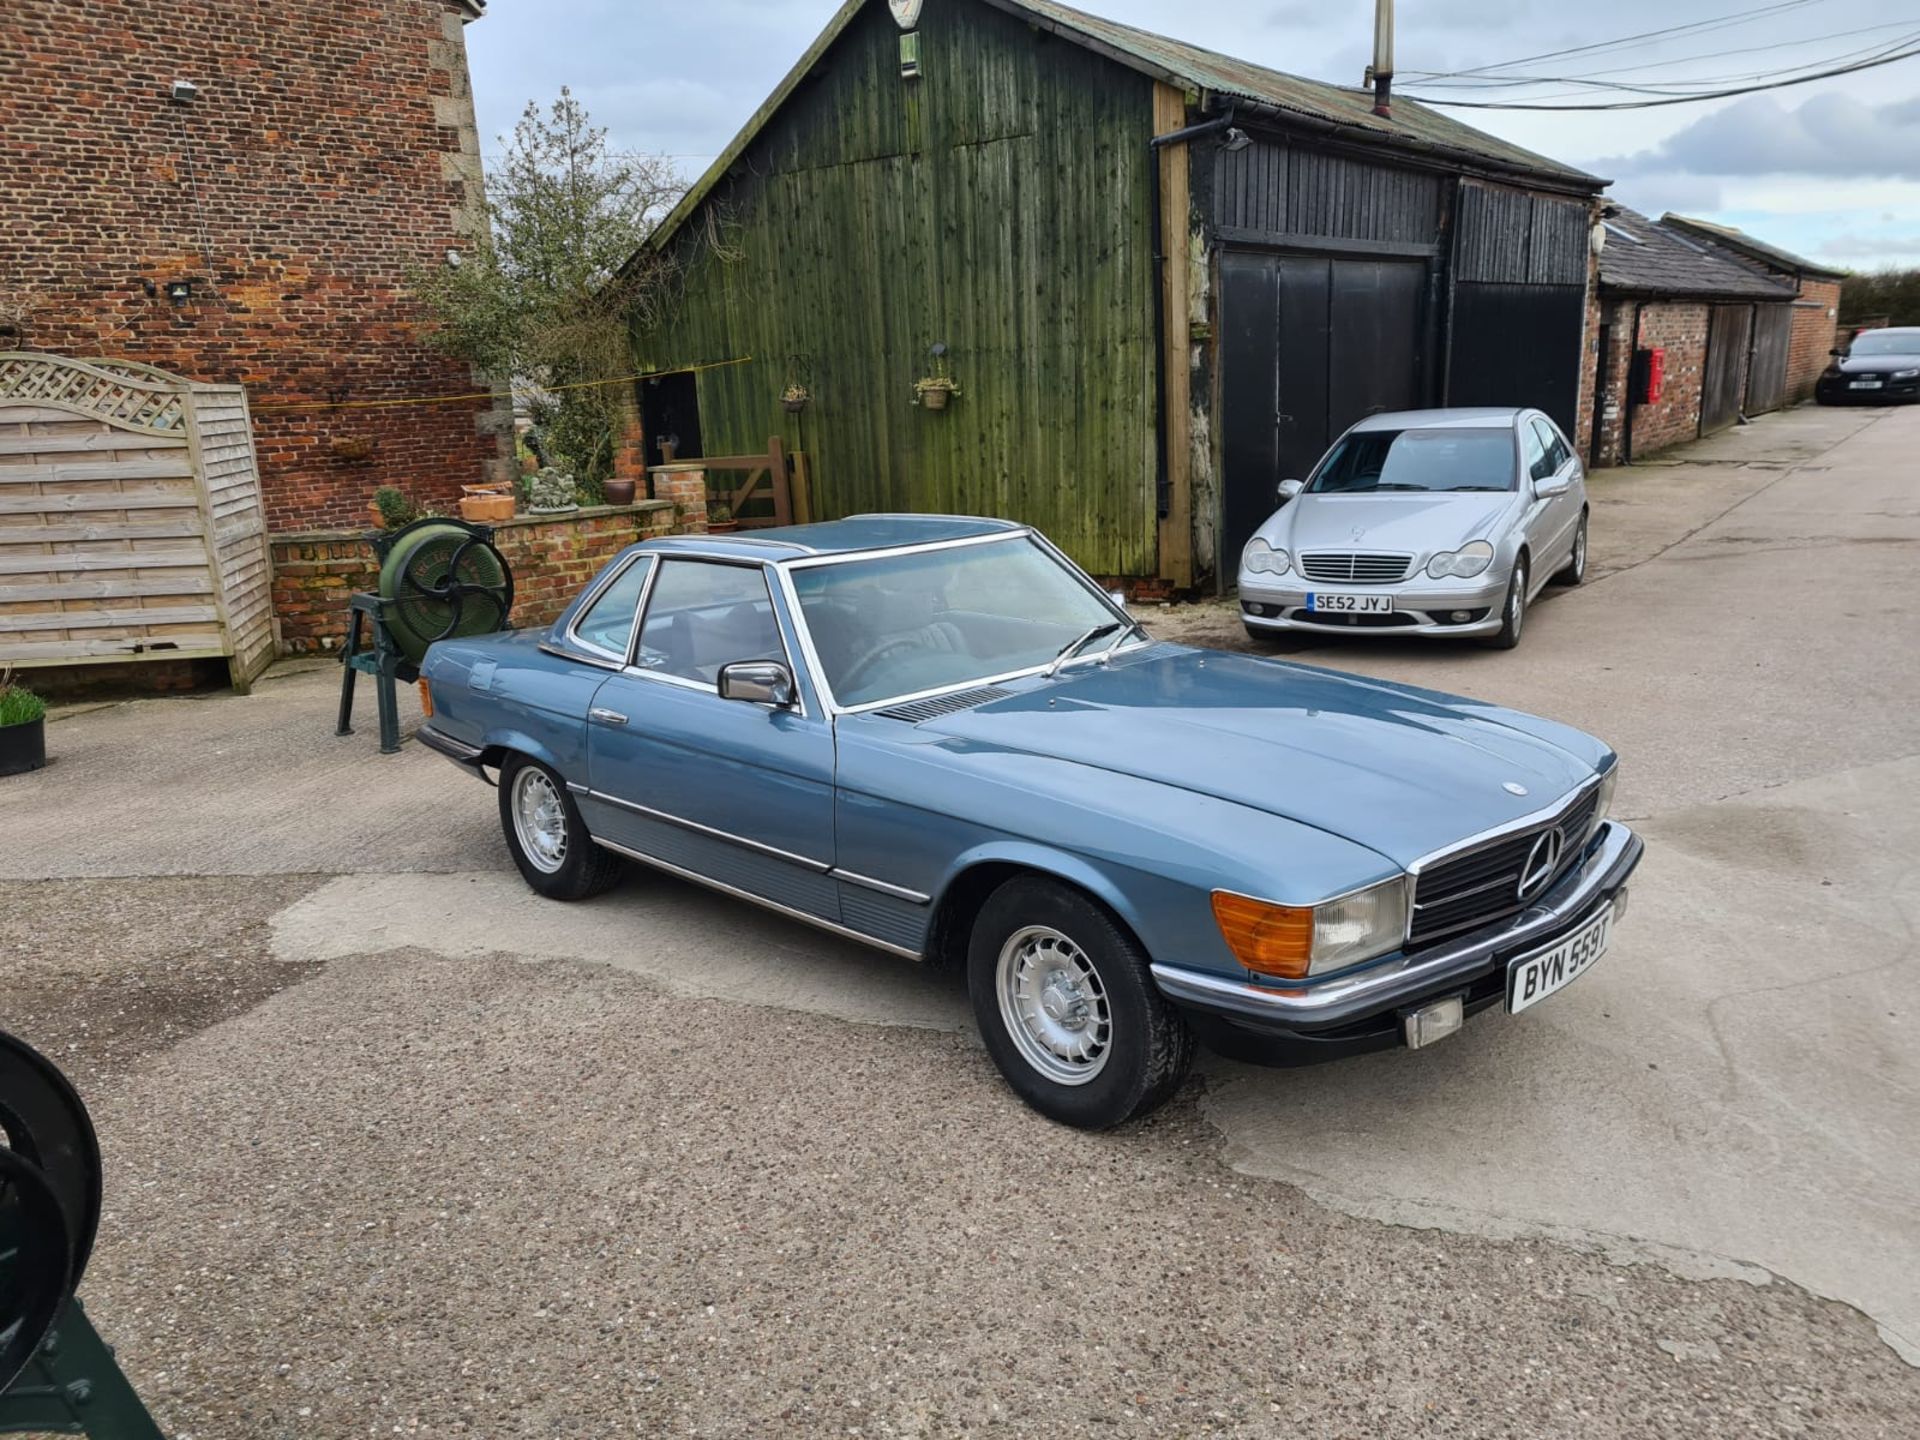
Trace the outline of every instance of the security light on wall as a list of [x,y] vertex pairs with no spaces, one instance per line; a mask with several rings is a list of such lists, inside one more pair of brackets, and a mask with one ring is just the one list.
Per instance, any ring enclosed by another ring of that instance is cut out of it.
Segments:
[[192,297],[192,281],[187,279],[167,281],[164,288],[167,298],[176,306],[184,306]]
[[1230,153],[1236,153],[1245,149],[1252,143],[1250,138],[1244,131],[1237,127],[1230,127],[1224,132],[1223,141],[1223,149]]
[[195,100],[199,93],[199,87],[193,82],[183,79],[177,79],[172,82],[170,89],[171,98],[176,102],[185,103]]

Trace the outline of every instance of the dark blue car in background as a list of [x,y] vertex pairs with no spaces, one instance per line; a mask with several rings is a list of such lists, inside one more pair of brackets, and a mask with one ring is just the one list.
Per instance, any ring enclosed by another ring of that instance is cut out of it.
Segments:
[[1188,1069],[1197,1037],[1240,1056],[1282,1062],[1441,1039],[1484,1008],[1526,1009],[1580,975],[1604,953],[1642,843],[1607,814],[1618,770],[1610,748],[1576,729],[1491,705],[1304,665],[1154,642],[1104,591],[1033,530],[1007,522],[934,516],[866,516],[806,527],[642,542],[614,559],[549,630],[437,643],[423,665],[433,714],[419,739],[497,784],[503,832],[520,872],[541,895],[575,901],[605,890],[631,858],[901,955],[964,967],[984,1043],[1014,1090],[1049,1117],[1082,1127],[1112,1126],[1165,1100]]

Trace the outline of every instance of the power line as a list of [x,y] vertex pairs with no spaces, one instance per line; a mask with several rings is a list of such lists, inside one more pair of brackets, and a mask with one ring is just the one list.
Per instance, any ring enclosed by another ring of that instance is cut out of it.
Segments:
[[1602,51],[1640,48],[1678,35],[1701,33],[1747,23],[1761,17],[1824,2],[1824,0],[1777,0],[1777,3],[1695,22],[1562,49],[1451,72],[1402,72],[1403,76],[1423,81],[1477,75],[1543,60]]
[[1804,75],[1715,91],[1675,95],[1631,101],[1579,104],[1557,104],[1544,101],[1468,101],[1410,94],[1408,98],[1439,107],[1496,110],[1567,111],[1602,111],[1650,108],[1728,98],[1788,87],[1876,68],[1920,55],[1920,44],[1896,52]]

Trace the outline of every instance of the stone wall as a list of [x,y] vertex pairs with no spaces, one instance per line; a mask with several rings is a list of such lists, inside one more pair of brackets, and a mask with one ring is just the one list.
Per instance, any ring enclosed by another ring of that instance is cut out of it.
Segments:
[[[0,347],[141,360],[199,381],[245,383],[251,403],[270,530],[356,524],[374,487],[390,483],[449,510],[462,485],[510,466],[510,414],[491,400],[437,401],[490,388],[423,342],[421,309],[407,287],[409,267],[440,265],[470,224],[481,172],[462,26],[479,8],[451,0],[202,0],[187,5],[145,6],[110,0],[4,0],[0,66],[0,188],[9,222],[0,227],[0,327]],[[196,99],[171,99],[175,78],[198,85]],[[191,286],[184,304],[167,298],[172,281]]]
[[[515,583],[514,625],[523,628],[549,624],[611,556],[638,540],[679,531],[677,507],[665,499],[624,506],[591,507],[559,517],[523,516],[495,523],[495,542],[512,570]],[[274,608],[277,614],[282,654],[305,654],[337,650],[345,637],[350,595],[377,588],[378,565],[363,530],[319,530],[271,536]]]

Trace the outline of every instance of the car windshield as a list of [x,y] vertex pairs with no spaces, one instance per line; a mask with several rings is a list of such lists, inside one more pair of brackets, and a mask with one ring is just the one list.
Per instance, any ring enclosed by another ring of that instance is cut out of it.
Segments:
[[843,706],[856,706],[1036,668],[1077,655],[1096,655],[1124,640],[1130,628],[1087,581],[1024,534],[1003,540],[794,568],[790,571],[805,622],[834,699]]
[[1864,332],[1856,336],[1849,347],[1849,355],[1855,357],[1920,354],[1920,331],[1900,331]]
[[1512,431],[1502,428],[1381,429],[1350,432],[1333,447],[1306,488],[1309,494],[1339,494],[1403,491],[1511,491],[1516,484],[1516,452]]

